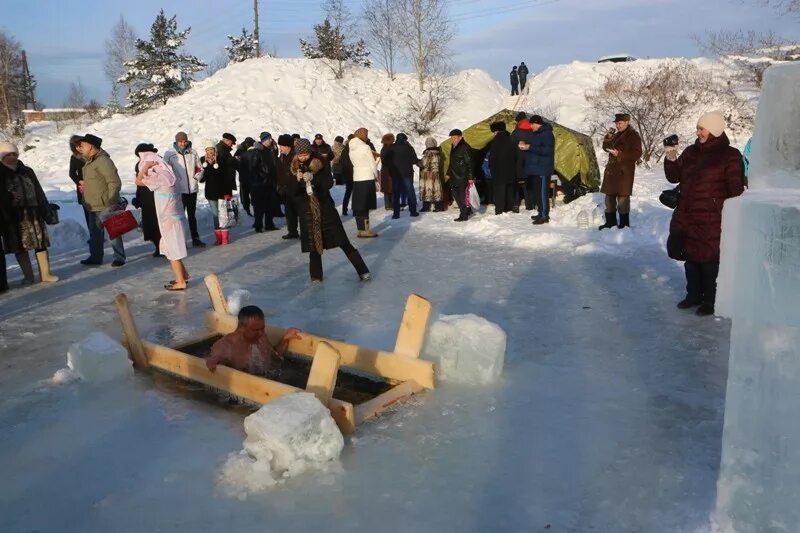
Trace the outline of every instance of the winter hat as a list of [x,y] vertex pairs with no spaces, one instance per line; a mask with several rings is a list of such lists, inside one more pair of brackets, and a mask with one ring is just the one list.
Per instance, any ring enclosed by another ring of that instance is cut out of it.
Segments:
[[271,140],[272,139],[272,135],[268,132],[264,131],[265,132],[261,132],[259,138],[262,143],[267,140]]
[[437,147],[437,143],[436,140],[432,137],[428,137],[425,142],[426,149],[427,148],[433,148]]
[[224,139],[230,140],[233,144],[236,144],[236,137],[232,134],[227,132],[223,134],[222,137]]
[[181,141],[188,141],[188,134],[182,131],[179,131],[175,136],[175,140],[176,142]]
[[342,143],[344,142],[344,138],[341,136],[337,136],[334,138],[334,142]]
[[516,70],[517,68],[517,66],[513,66],[512,69],[512,70]]
[[524,120],[520,120],[518,124],[518,128],[522,130],[532,130],[532,128],[529,120],[527,119],[522,119]]
[[544,124],[544,122],[543,118],[539,115],[534,115],[530,117],[529,122],[532,124],[536,124],[540,125]]
[[463,132],[459,129],[458,130],[457,128],[450,131],[449,136],[463,136]]
[[88,133],[80,138],[78,142],[85,142],[99,149],[102,144],[102,139],[94,135]]
[[213,140],[209,139],[204,139],[202,145],[203,149],[209,148],[213,148],[216,149],[216,144]]
[[395,138],[394,134],[390,133],[387,133],[382,136],[381,140],[381,144],[386,145],[394,144]]
[[0,159],[4,158],[7,155],[11,153],[19,154],[19,151],[16,145],[10,142],[0,142]]
[[293,147],[294,145],[294,141],[291,135],[287,134],[281,134],[278,138],[278,145],[280,146]]
[[406,142],[408,139],[407,135],[404,133],[398,133],[396,137],[396,140],[402,142]]
[[311,144],[309,140],[304,138],[302,138],[295,141],[295,151],[299,154],[307,153],[311,153]]
[[358,138],[364,142],[366,142],[368,138],[368,131],[366,128],[360,127],[362,128],[359,128],[354,132],[354,136]]
[[715,137],[720,137],[726,128],[726,122],[723,114],[719,111],[712,111],[704,114],[698,120],[697,126],[704,128],[710,132]]
[[324,140],[323,137],[324,136],[320,133],[316,133],[314,137],[315,140]]
[[516,115],[515,120],[515,121],[519,122],[520,120],[527,119],[527,114],[524,112],[520,112]]
[[140,143],[135,149],[135,155],[138,157],[140,153],[144,152],[148,152],[157,153],[158,150],[155,148],[153,144],[149,143]]
[[296,140],[301,138],[300,134],[296,133],[292,133],[294,134],[291,134],[291,137]]
[[504,123],[500,121],[496,121],[498,122],[493,122],[490,126],[490,131],[494,133],[495,132],[506,131],[506,127]]
[[619,113],[615,115],[614,123],[615,122],[621,121],[630,122],[631,118],[630,114],[626,113]]

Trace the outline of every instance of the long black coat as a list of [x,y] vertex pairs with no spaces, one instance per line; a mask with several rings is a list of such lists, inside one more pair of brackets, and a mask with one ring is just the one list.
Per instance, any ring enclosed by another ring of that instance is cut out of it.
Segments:
[[[330,170],[326,170],[327,162],[317,154],[312,153],[310,158],[306,162],[302,162],[295,156],[291,166],[293,175],[299,170],[304,173],[309,171],[315,176],[312,180],[313,193],[319,201],[322,220],[323,245],[325,249],[337,248],[350,242],[344,229],[337,209],[329,191],[334,184]],[[294,193],[294,203],[300,221],[301,247],[302,252],[307,253],[314,251],[313,239],[311,224],[310,202],[303,181]]]
[[490,143],[489,150],[489,163],[490,173],[493,179],[496,184],[512,184],[516,182],[517,176],[517,161],[519,150],[512,140],[510,133],[504,130],[497,133],[494,138]]
[[241,157],[239,166],[240,180],[244,180],[251,188],[268,187],[272,188],[276,187],[276,162],[273,150],[262,145],[256,145],[255,147],[245,152]]
[[[154,198],[154,192],[145,186],[137,186],[134,203],[134,206],[141,209],[141,224],[144,240],[158,244],[161,238]],[[135,176],[138,174],[139,165],[137,162],[134,169]]]
[[83,195],[77,187],[82,179],[82,170],[85,163],[84,160],[77,156],[71,154],[69,168],[69,177],[76,184],[77,199],[79,204],[83,204]]
[[[205,155],[200,158],[203,174],[199,181],[205,184],[204,193],[206,199],[210,201],[217,201],[223,199],[227,195],[232,195],[232,191],[236,189],[235,178],[235,170],[231,173],[224,162],[218,161],[218,168],[214,168],[212,164],[206,164]],[[229,160],[234,161],[231,155]]]

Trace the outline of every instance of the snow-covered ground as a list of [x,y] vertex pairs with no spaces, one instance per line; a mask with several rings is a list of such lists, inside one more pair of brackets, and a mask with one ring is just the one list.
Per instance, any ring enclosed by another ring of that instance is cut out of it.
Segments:
[[[171,270],[137,235],[125,237],[129,260],[123,268],[84,269],[78,263],[86,254],[80,211],[66,173],[66,135],[40,132],[37,148],[23,154],[62,205],[63,243],[53,249],[53,270],[63,278],[57,284],[19,288],[19,270],[11,266],[12,290],[0,297],[0,527],[4,531],[220,531],[645,531],[649,532],[706,531],[714,502],[720,455],[729,332],[728,321],[696,317],[673,306],[683,295],[684,271],[663,252],[670,214],[656,199],[667,184],[660,169],[638,172],[629,230],[577,229],[576,214],[601,202],[599,193],[553,209],[548,226],[532,227],[528,212],[493,216],[491,207],[463,225],[452,222],[454,211],[392,220],[379,204],[372,223],[380,238],[355,242],[373,273],[373,281],[362,284],[340,251],[324,253],[325,283],[311,287],[306,256],[275,232],[255,235],[246,216],[229,246],[191,249],[186,264],[193,278],[185,294],[164,292]],[[110,389],[74,382],[53,386],[49,378],[64,365],[68,346],[97,330],[120,336],[113,300],[119,291],[128,294],[142,335],[163,343],[186,338],[201,329],[208,298],[201,278],[215,271],[227,289],[246,289],[274,323],[390,350],[408,292],[429,297],[439,314],[477,314],[502,327],[508,339],[502,380],[483,386],[446,383],[358,429],[346,442],[339,471],[304,475],[242,501],[231,497],[217,484],[219,471],[229,454],[242,448],[244,408],[225,404],[195,389],[157,376],[139,375]],[[247,78],[244,66],[227,69],[159,110],[136,117],[118,117],[93,127],[123,170],[133,167],[132,146],[146,139],[165,149],[177,128],[197,137],[217,137],[226,130],[242,137],[263,130],[335,135],[364,124],[377,134],[391,129],[389,118],[405,96],[364,71],[342,88],[323,77],[303,76],[308,64],[293,60],[263,60],[263,76]],[[442,131],[475,123],[498,109],[504,92],[482,72],[462,72],[468,97],[441,126]],[[296,91],[271,91],[263,80],[270,77],[297,84]],[[209,212],[201,209],[201,231],[209,241]],[[354,237],[355,221],[346,216],[345,228]],[[344,188],[336,186],[334,196],[339,202]]]

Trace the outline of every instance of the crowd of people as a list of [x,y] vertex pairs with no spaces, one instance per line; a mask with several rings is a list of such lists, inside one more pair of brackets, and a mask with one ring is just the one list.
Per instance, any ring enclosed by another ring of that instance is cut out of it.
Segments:
[[[370,271],[344,229],[341,219],[352,211],[357,227],[356,238],[370,239],[379,236],[370,227],[370,212],[377,208],[377,194],[383,194],[385,207],[396,220],[407,207],[410,218],[423,212],[447,210],[454,201],[458,208],[457,223],[469,220],[473,213],[470,199],[479,162],[460,129],[450,131],[449,155],[433,137],[427,138],[420,158],[404,133],[382,135],[378,152],[366,128],[359,128],[345,138],[338,135],[330,146],[319,133],[311,141],[296,134],[280,134],[277,139],[265,131],[238,144],[235,136],[225,132],[219,141],[202,140],[199,154],[188,135],[180,130],[162,158],[153,144],[141,143],[133,150],[138,160],[133,172],[137,189],[133,205],[140,210],[143,239],[154,244],[154,257],[167,257],[174,276],[164,287],[170,291],[186,290],[189,274],[183,262],[187,252],[184,230],[187,223],[193,247],[206,247],[199,235],[196,214],[200,187],[212,213],[217,246],[227,242],[220,212],[238,189],[242,208],[252,217],[255,233],[278,230],[274,218],[286,218],[286,240],[299,239],[302,252],[309,254],[309,273],[312,284],[323,281],[322,255],[324,251],[340,247],[362,281],[370,280]],[[714,112],[703,115],[697,124],[697,141],[678,156],[676,146],[667,146],[664,164],[666,179],[680,185],[680,199],[673,216],[668,243],[668,256],[685,262],[687,295],[677,306],[684,309],[697,307],[697,315],[709,315],[714,311],[723,200],[742,193],[745,183],[741,155],[727,140],[724,117]],[[540,116],[518,113],[513,132],[502,122],[492,123],[486,163],[496,215],[519,211],[522,200],[526,209],[538,211],[531,217],[534,225],[549,224],[550,180],[554,173],[555,139],[551,125]],[[33,170],[20,161],[17,146],[0,142],[0,292],[8,289],[4,254],[14,253],[23,275],[23,285],[35,282],[28,251],[35,251],[41,282],[57,282],[49,267],[47,224],[57,223],[57,207],[49,203]],[[89,233],[89,256],[80,263],[91,268],[103,263],[106,216],[125,209],[118,170],[95,134],[71,137],[70,177],[74,181]],[[601,143],[608,156],[601,191],[605,196],[605,222],[599,229],[630,227],[630,202],[637,163],[642,153],[642,144],[628,114],[619,113]],[[122,267],[126,260],[122,237],[111,239],[112,267]],[[337,210],[330,191],[334,184],[345,186],[341,212]],[[419,198],[414,185],[415,166],[419,176]],[[526,70],[517,69],[524,88]]]

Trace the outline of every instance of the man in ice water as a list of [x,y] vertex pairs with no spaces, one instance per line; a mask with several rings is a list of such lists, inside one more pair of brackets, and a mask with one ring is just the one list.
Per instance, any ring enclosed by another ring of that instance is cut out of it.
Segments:
[[258,306],[244,306],[238,314],[238,326],[236,330],[217,341],[212,347],[210,356],[206,360],[206,367],[213,372],[219,364],[256,375],[264,375],[280,366],[290,341],[294,339],[300,339],[299,329],[293,328],[288,328],[276,346],[271,344],[266,334],[266,326],[263,312]]

